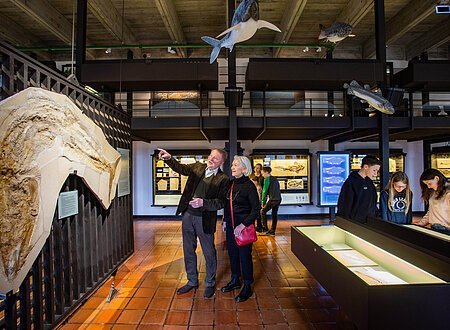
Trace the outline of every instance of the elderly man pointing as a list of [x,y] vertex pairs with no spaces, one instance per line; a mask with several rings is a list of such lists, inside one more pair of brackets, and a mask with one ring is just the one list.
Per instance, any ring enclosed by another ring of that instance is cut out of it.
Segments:
[[177,209],[176,214],[182,214],[182,230],[184,259],[188,282],[177,290],[177,294],[184,294],[198,287],[198,275],[196,249],[198,236],[206,261],[206,272],[204,298],[211,298],[215,292],[215,278],[217,266],[217,259],[214,241],[214,234],[216,229],[217,211],[223,208],[229,181],[228,176],[221,171],[220,166],[227,160],[227,153],[220,149],[212,149],[206,164],[198,162],[186,165],[178,162],[165,150],[160,149],[159,156],[171,169],[180,174],[188,177],[186,184]]

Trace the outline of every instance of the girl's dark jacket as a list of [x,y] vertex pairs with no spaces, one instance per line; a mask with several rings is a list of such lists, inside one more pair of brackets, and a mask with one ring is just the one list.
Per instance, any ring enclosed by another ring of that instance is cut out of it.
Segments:
[[[224,220],[230,227],[232,223],[230,207],[230,200],[232,200],[233,211],[234,215],[234,227],[235,227],[242,223],[246,226],[253,224],[259,213],[260,209],[260,202],[256,187],[252,181],[246,176],[241,177],[230,182],[228,191],[226,195],[226,199],[224,209]],[[231,188],[233,184],[234,181],[234,185],[232,193],[232,199],[230,199]]]

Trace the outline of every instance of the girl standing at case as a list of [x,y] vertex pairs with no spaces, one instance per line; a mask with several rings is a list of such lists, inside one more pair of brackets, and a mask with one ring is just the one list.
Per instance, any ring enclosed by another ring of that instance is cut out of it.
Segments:
[[393,174],[386,187],[380,194],[380,206],[382,219],[391,222],[399,224],[410,224],[412,221],[412,212],[411,208],[412,198],[412,193],[410,187],[408,176],[403,172],[397,172]]

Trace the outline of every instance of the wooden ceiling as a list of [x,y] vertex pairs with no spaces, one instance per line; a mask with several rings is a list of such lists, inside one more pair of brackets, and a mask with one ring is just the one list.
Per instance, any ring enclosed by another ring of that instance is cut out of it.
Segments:
[[[113,59],[124,58],[128,49],[132,50],[136,59],[145,56],[152,58],[208,58],[211,47],[175,47],[175,44],[204,45],[200,37],[204,35],[216,36],[227,28],[227,0],[88,0],[87,37],[87,59]],[[329,26],[337,20],[352,24],[356,37],[346,39],[336,45],[333,57],[338,58],[373,58],[375,53],[374,0],[259,0],[261,18],[281,27],[282,34],[266,29],[260,30],[246,43],[264,45],[266,47],[238,47],[237,57],[325,57],[325,47],[319,53],[316,48],[310,47],[308,52],[303,52],[304,47],[267,47],[267,44],[318,44],[319,24]],[[31,48],[38,58],[48,60],[70,60],[74,9],[77,0],[0,0],[0,37],[21,49]],[[437,15],[434,10],[437,0],[386,0],[385,5],[387,52],[388,60],[408,60],[427,50],[430,58],[448,58],[450,43],[450,15]],[[165,46],[173,44],[176,54],[170,54]],[[109,55],[104,52],[109,47],[113,48]],[[223,57],[227,54],[223,49],[219,57]]]

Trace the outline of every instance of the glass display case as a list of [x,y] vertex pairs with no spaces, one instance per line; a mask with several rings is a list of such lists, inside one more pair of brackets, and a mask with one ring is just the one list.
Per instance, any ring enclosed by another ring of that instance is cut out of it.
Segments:
[[[405,162],[406,154],[400,149],[390,149],[389,164],[389,173],[391,174],[396,172],[405,170]],[[367,155],[373,155],[379,157],[379,153],[378,149],[351,149],[347,151],[351,153],[350,157],[351,165],[351,170],[360,170],[361,166],[362,159]],[[378,177],[373,181],[378,193],[380,190],[380,178]]]
[[310,160],[311,156],[308,150],[298,149],[275,150],[255,149],[251,155],[252,159],[252,165],[254,166],[259,163],[265,166],[270,166],[272,169],[271,175],[275,177],[279,181],[282,198],[281,205],[292,205],[311,204],[310,194],[311,190],[310,179]]
[[[187,180],[187,177],[179,174],[168,167],[164,161],[158,158],[158,151],[155,151],[153,158],[153,206],[177,206],[179,202]],[[182,164],[189,164],[197,162],[197,161],[205,163],[210,153],[210,150],[171,150],[170,152],[173,158]]]
[[337,206],[338,199],[341,188],[344,182],[350,173],[350,152],[321,151],[317,153],[318,165],[318,206],[323,207],[330,207]]
[[[365,226],[337,217],[335,225],[291,227],[291,249],[295,255],[356,325],[358,329],[448,329],[448,322],[442,321],[442,315],[450,315],[450,306],[447,302],[450,291],[450,284],[426,267],[421,266],[420,260],[424,259],[430,267],[434,267],[434,256],[426,254],[414,246],[386,236]],[[423,309],[425,305],[434,307],[426,309],[425,313]]]
[[430,161],[431,168],[433,168],[437,169],[442,172],[445,177],[450,180],[450,147],[437,147],[433,148],[431,153],[429,157]]

